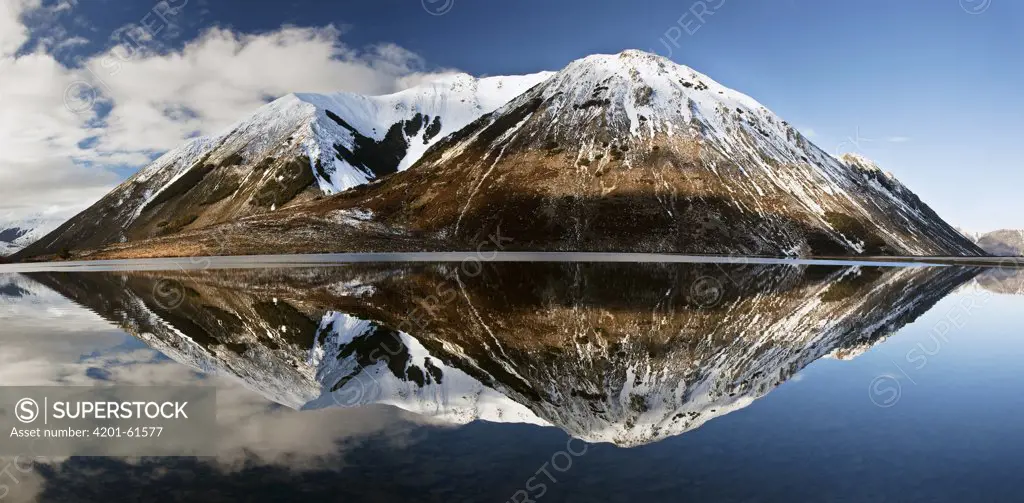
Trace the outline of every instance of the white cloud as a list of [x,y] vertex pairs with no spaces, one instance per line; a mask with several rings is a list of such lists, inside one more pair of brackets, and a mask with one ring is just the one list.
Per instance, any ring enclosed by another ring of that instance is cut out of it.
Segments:
[[43,41],[49,51],[54,52],[54,53],[68,50],[80,46],[88,44],[89,40],[83,37],[66,37],[60,40],[48,39]]
[[9,220],[14,221],[29,215],[40,213],[60,214],[70,216],[80,211],[104,195],[119,182],[119,177],[112,172],[101,168],[87,168],[76,165],[67,159],[42,159],[34,162],[14,163],[5,163],[0,169],[0,214],[7,213]]
[[29,30],[21,21],[21,17],[26,13],[40,7],[40,0],[4,0],[0,5],[0,59],[11,55],[27,41],[29,36]]
[[428,72],[415,72],[399,78],[397,81],[397,87],[403,89],[414,87],[438,80],[465,73],[454,70],[446,70],[448,71]]
[[912,140],[908,137],[902,136],[893,136],[886,138],[886,141],[890,143],[905,143],[910,141]]
[[70,159],[80,151],[77,144],[92,134],[86,122],[88,118],[75,115],[66,109],[63,96],[66,89],[76,78],[74,71],[67,69],[46,53],[36,52],[15,59],[9,55],[0,58],[0,210],[33,213],[41,206],[60,206],[70,213],[82,209],[87,201],[94,200],[116,183],[116,177],[108,171],[98,168],[83,168],[74,164]]
[[[212,28],[176,51],[158,54],[148,48],[120,46],[84,61],[81,68],[68,68],[57,61],[50,53],[83,43],[82,39],[55,40],[37,45],[32,53],[15,58],[14,53],[28,40],[29,32],[21,19],[33,9],[44,9],[37,0],[12,0],[0,6],[0,211],[21,210],[37,205],[88,206],[120,180],[107,169],[116,166],[141,167],[155,154],[175,147],[196,134],[216,134],[274,98],[293,92],[351,92],[377,94],[394,92],[435,77],[418,55],[393,44],[385,44],[358,51],[341,42],[342,31],[332,26],[317,28],[285,27],[265,34],[241,34],[222,28]],[[109,115],[98,117],[96,104],[109,107]]]

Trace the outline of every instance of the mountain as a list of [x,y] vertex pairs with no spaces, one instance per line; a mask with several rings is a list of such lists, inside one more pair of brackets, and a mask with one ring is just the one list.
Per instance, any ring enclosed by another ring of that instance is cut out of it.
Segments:
[[475,243],[498,231],[517,239],[515,245],[532,249],[611,250],[788,255],[961,255],[981,252],[898,181],[859,156],[831,157],[753,99],[731,90],[690,69],[654,55],[629,50],[618,55],[591,56],[572,63],[555,76],[443,142],[426,154],[414,169],[363,190],[348,192],[321,205],[368,209],[379,223]]
[[[861,156],[832,157],[811,143],[792,126],[749,97],[718,84],[706,76],[662,57],[635,50],[613,55],[596,55],[577,60],[553,76],[546,75],[505,105],[434,143],[409,169],[395,173],[388,137],[427,135],[425,120],[397,123],[373,145],[354,136],[348,143],[334,141],[348,130],[366,130],[362,123],[328,116],[327,110],[344,110],[331,102],[317,100],[319,130],[333,132],[304,150],[283,154],[265,147],[240,151],[240,159],[212,156],[148,201],[140,217],[131,221],[122,244],[91,242],[79,248],[108,247],[90,258],[247,253],[469,249],[485,246],[496,235],[508,236],[512,249],[658,252],[798,256],[895,255],[982,255],[982,251],[949,225],[898,180]],[[228,188],[247,195],[228,199],[246,211],[205,210],[195,205],[227,191],[211,183],[240,169],[254,179],[233,178]],[[323,198],[295,197],[297,189],[315,183],[328,194],[372,178],[373,182]],[[288,114],[273,112],[257,126],[289,132],[293,127],[276,127]],[[22,257],[57,253],[60,239],[25,252]],[[253,141],[277,146],[281,134],[260,133]],[[111,222],[99,218],[77,224],[82,231]],[[333,160],[321,155],[334,142]],[[294,163],[301,154],[318,161]],[[238,152],[237,142],[219,152]],[[349,168],[373,165],[378,171]],[[370,162],[387,156],[391,163]],[[256,212],[251,205],[275,210]]]
[[979,235],[976,239],[976,243],[989,254],[996,256],[1020,256],[1024,255],[1024,230],[1007,230],[1003,229]]
[[346,267],[148,272],[33,273],[26,275],[112,321],[162,353],[201,372],[231,376],[271,400],[296,409],[387,404],[457,425],[479,420],[555,426],[582,440],[634,447],[691,431],[715,418],[746,407],[821,357],[851,359],[911,322],[960,285],[971,280],[978,270],[955,267],[878,268],[807,265],[544,263],[486,263],[471,275],[455,264],[354,264]]
[[1024,271],[1016,267],[1001,267],[997,268],[990,268],[975,278],[975,283],[977,287],[992,293],[1012,295],[1024,295]]
[[11,255],[19,251],[55,229],[68,219],[69,215],[62,213],[41,213],[26,216],[11,214],[0,216],[0,257]]
[[348,93],[329,94],[291,94],[271,102],[217,136],[195,138],[155,160],[88,209],[67,221],[21,255],[65,255],[71,250],[94,249],[113,244],[147,239],[272,211],[288,203],[332,194],[407,168],[416,162],[428,147],[551,76],[548,72],[521,76],[476,78],[463,74],[450,75],[433,82],[387,96],[365,96]]

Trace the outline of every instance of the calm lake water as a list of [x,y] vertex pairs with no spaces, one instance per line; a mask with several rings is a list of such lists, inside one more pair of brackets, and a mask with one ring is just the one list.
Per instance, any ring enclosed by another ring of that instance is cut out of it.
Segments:
[[46,271],[0,274],[0,381],[6,386],[204,385],[218,388],[217,457],[125,458],[76,457],[42,460],[8,483],[7,501],[982,501],[1018,500],[1024,413],[1024,302],[1022,280],[1012,272],[956,267],[738,263],[461,263],[372,263],[221,269],[195,267],[164,271]]

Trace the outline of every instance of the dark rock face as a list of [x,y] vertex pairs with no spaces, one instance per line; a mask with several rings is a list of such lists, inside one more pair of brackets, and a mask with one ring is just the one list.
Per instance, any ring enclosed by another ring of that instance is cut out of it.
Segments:
[[0,282],[0,297],[5,297],[20,298],[25,296],[30,295],[30,292],[20,287],[19,285],[11,283],[4,284]]
[[13,243],[17,239],[29,232],[28,230],[15,227],[14,228],[0,229],[0,242]]
[[412,118],[391,125],[383,139],[379,141],[365,136],[328,109],[327,116],[343,127],[349,130],[354,140],[355,148],[351,150],[338,143],[334,145],[338,158],[374,177],[380,177],[397,172],[399,165],[406,155],[410,144],[410,139],[419,135],[421,129],[426,129],[423,141],[425,145],[440,132],[442,125],[440,116],[432,117],[417,112]]

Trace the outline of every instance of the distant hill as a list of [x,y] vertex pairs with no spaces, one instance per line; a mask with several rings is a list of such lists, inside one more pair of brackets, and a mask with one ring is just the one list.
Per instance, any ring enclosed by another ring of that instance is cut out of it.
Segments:
[[992,255],[1001,256],[1019,256],[1024,255],[1024,230],[1015,230],[1003,229],[980,235],[975,242],[984,250]]
[[72,215],[64,212],[56,213],[43,213],[28,215],[0,214],[0,256],[10,256],[36,241],[62,224]]

